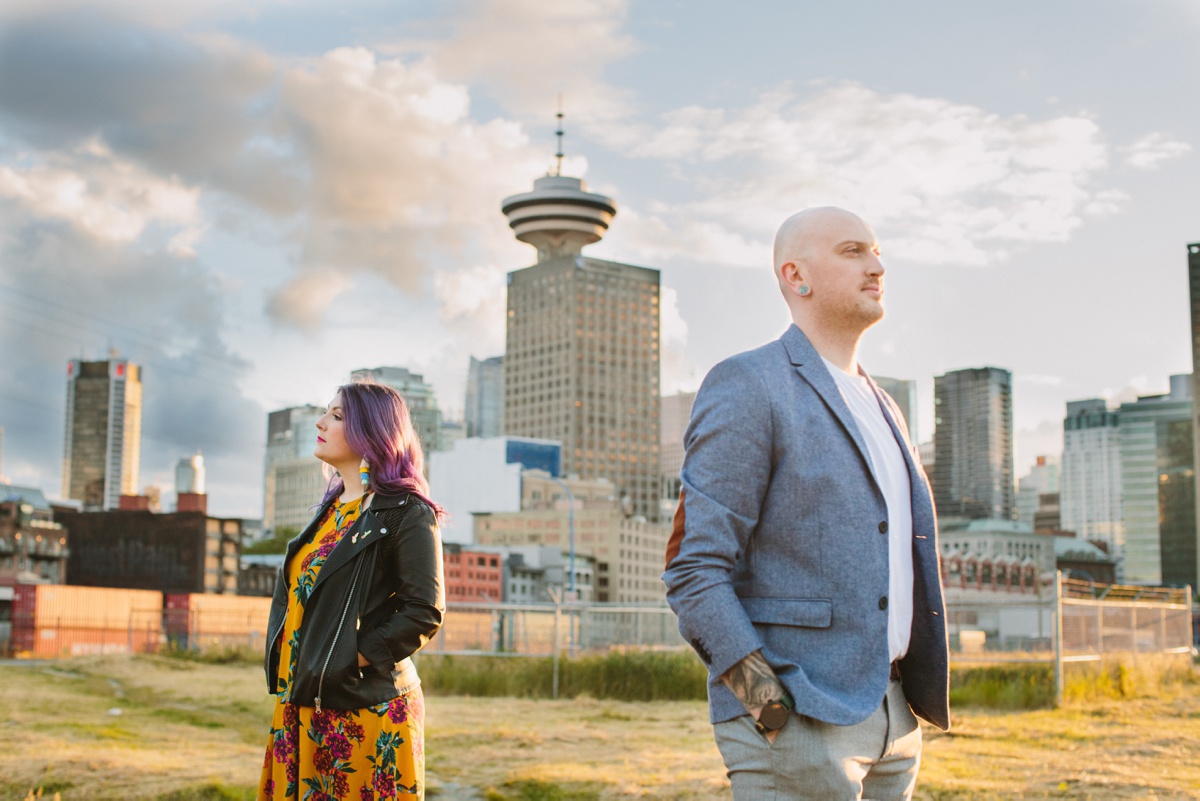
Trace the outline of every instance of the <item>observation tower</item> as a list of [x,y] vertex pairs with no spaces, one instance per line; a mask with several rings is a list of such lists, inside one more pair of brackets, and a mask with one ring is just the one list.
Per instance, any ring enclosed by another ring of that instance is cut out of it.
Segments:
[[510,196],[502,201],[502,210],[517,239],[537,248],[539,262],[559,257],[579,255],[583,246],[598,242],[604,235],[617,211],[614,199],[588,191],[582,179],[562,175],[562,123],[563,113],[558,111],[556,168],[554,173],[535,180],[533,191]]

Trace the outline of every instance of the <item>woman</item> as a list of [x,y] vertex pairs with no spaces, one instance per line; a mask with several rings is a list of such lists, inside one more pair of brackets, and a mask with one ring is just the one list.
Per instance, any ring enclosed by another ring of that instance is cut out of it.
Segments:
[[260,799],[424,798],[423,699],[412,657],[441,626],[444,608],[441,547],[438,526],[443,510],[431,501],[422,471],[423,455],[402,397],[388,386],[366,382],[343,385],[317,424],[318,437],[314,455],[336,470],[314,521],[290,543],[277,582],[270,612],[265,667],[269,691],[278,695],[258,795]]

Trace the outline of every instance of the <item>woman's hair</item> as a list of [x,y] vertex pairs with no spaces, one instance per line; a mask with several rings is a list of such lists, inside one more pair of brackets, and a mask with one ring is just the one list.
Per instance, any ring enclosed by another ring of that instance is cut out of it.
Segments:
[[[339,387],[346,441],[355,453],[362,454],[369,466],[370,477],[367,491],[388,494],[411,492],[433,509],[440,520],[445,516],[444,509],[430,500],[428,484],[423,473],[423,450],[410,418],[407,405],[399,392],[386,385],[367,380],[360,380]],[[322,503],[340,495],[344,488],[343,478],[335,473],[331,479]],[[357,482],[359,476],[353,475],[349,479]]]

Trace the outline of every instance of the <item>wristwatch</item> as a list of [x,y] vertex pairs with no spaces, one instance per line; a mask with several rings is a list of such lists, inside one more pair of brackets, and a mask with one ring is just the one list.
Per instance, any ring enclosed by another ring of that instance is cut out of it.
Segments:
[[781,699],[768,702],[762,709],[755,724],[756,730],[761,734],[777,731],[784,727],[790,714],[794,709],[794,703],[790,695],[785,692]]

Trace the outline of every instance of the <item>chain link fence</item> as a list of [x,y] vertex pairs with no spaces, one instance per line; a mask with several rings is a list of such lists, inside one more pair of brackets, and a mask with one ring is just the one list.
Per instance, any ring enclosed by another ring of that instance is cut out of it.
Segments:
[[685,645],[679,634],[675,616],[666,605],[623,605],[572,603],[542,604],[484,604],[450,603],[448,607],[445,624],[424,652],[457,655],[549,656],[563,651],[569,655],[622,648],[672,648]]

